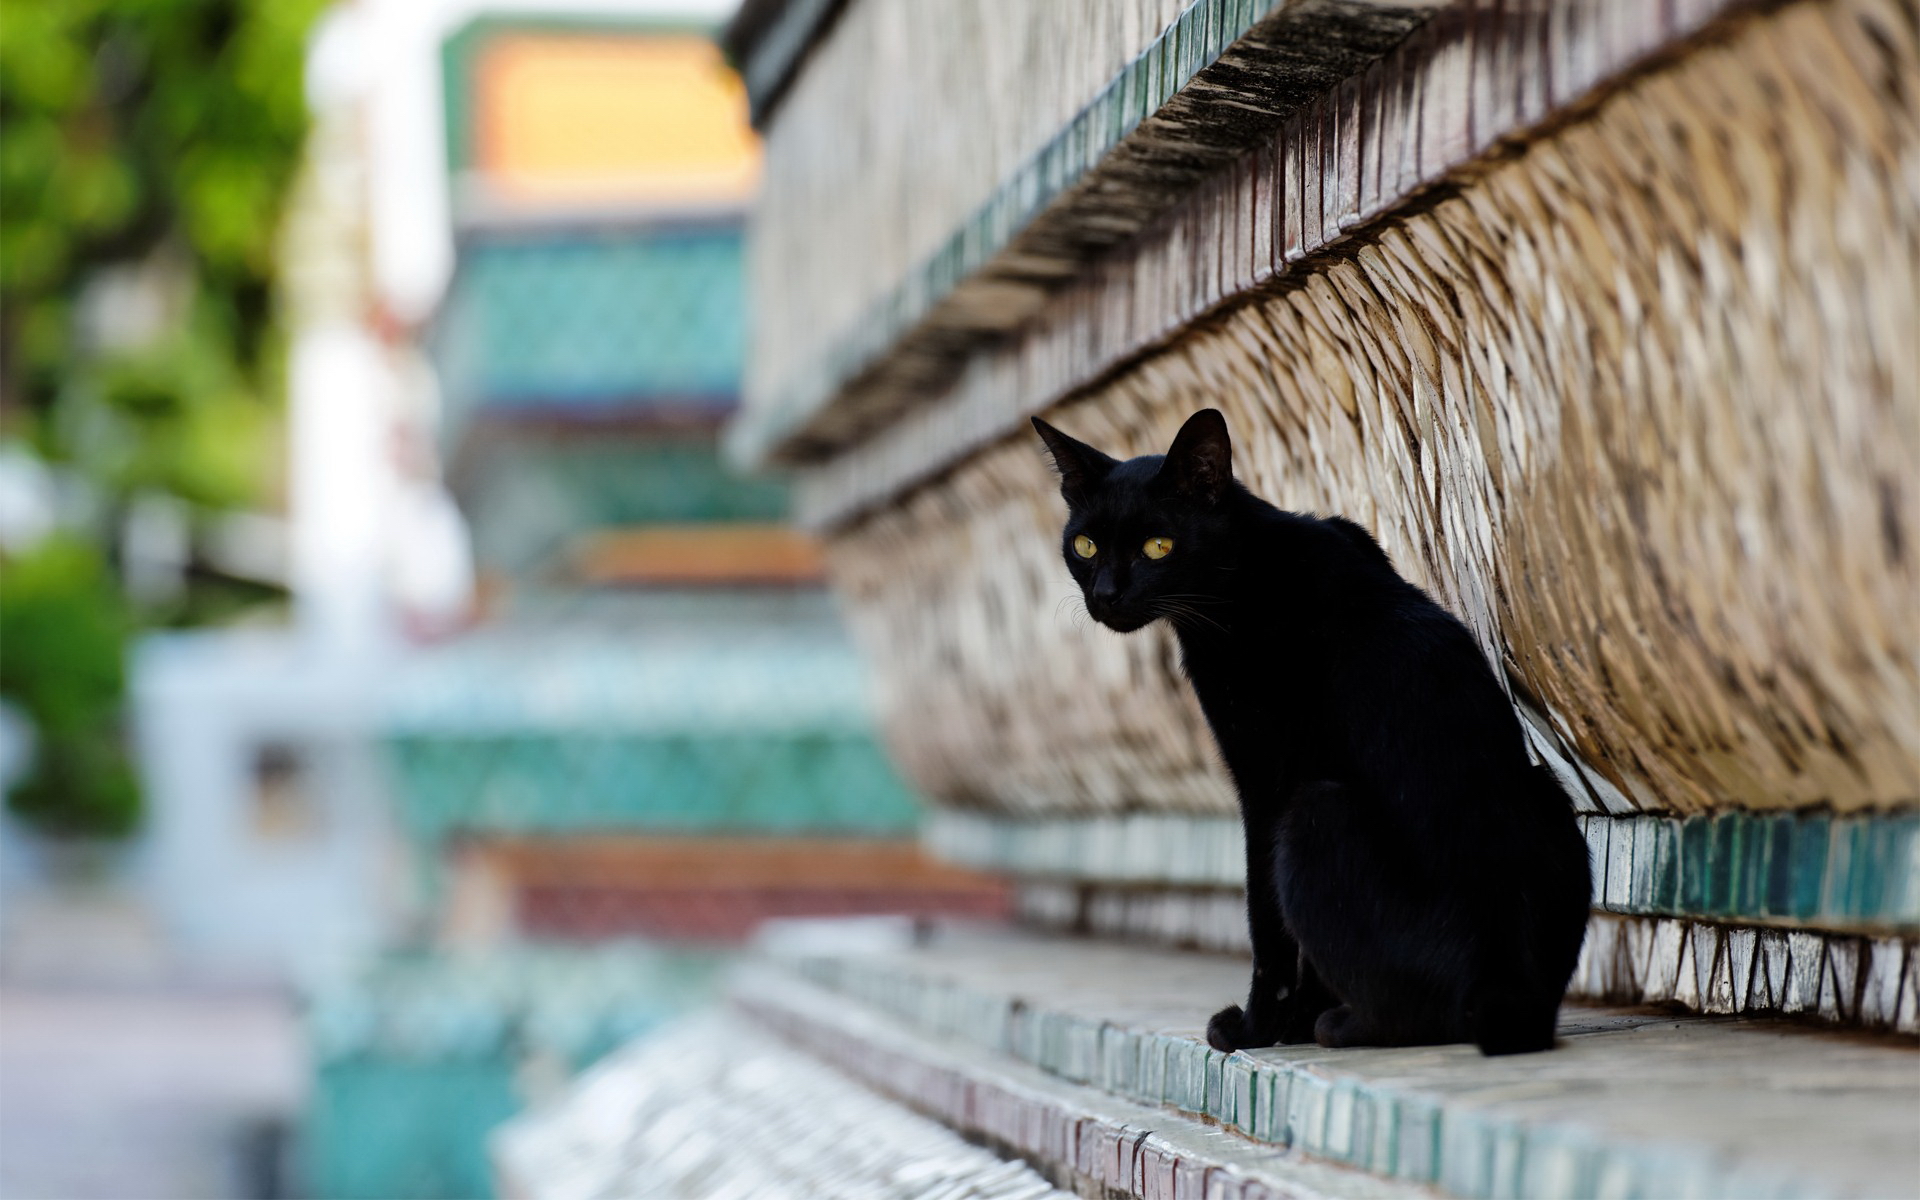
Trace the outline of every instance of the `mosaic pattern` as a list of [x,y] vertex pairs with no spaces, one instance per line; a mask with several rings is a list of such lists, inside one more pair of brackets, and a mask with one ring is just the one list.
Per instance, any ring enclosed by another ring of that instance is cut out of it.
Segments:
[[387,741],[404,823],[417,843],[436,846],[449,832],[570,833],[643,829],[656,832],[825,833],[908,833],[914,828],[919,810],[872,738],[857,734],[680,735],[556,734],[493,737],[390,736]]
[[[873,1006],[922,1033],[1012,1057],[1074,1084],[1211,1118],[1250,1137],[1464,1197],[1630,1195],[1775,1197],[1899,1193],[1920,1168],[1911,1129],[1920,1116],[1920,1087],[1911,1047],[1752,1022],[1571,1009],[1562,1014],[1562,1046],[1550,1054],[1486,1060],[1470,1047],[1346,1050],[1288,1047],[1223,1055],[1205,1046],[1193,1008],[1194,992],[1232,994],[1245,980],[1239,963],[1074,942],[995,938],[907,954],[802,960],[796,970],[838,998]],[[740,992],[761,1010],[780,1007],[791,989],[762,981]],[[1806,1096],[1820,1092],[1821,1119],[1806,1121]]]
[[382,727],[400,813],[418,845],[431,848],[450,832],[585,832],[610,830],[906,833],[917,824],[918,805],[869,731],[865,673],[821,596],[703,593],[619,597],[618,602],[529,604],[510,619],[410,657],[391,685]]
[[[1736,811],[1690,818],[1579,816],[1591,850],[1595,906],[1611,912],[1810,925],[1828,929],[1920,929],[1920,813],[1840,817],[1827,814],[1761,814]],[[1244,854],[1239,821],[1154,814],[1027,821],[942,811],[931,817],[926,836],[933,850],[960,863],[1024,875],[1164,886],[1242,887]]]
[[485,1144],[488,1132],[523,1106],[530,1081],[544,1077],[552,1087],[609,1050],[712,995],[720,964],[716,956],[621,946],[584,949],[550,946],[484,954],[388,956],[309,994],[306,1019],[309,1051],[314,1061],[313,1091],[302,1132],[305,1182],[316,1196],[386,1200],[397,1196],[457,1200],[492,1194]]
[[[1604,1003],[1675,1004],[1710,1014],[1781,1014],[1812,1017],[1833,1024],[1920,1034],[1920,941],[1910,935],[1877,937],[1666,918],[1594,913],[1569,990],[1571,996]],[[1086,933],[1140,944],[1183,947],[1245,955],[1250,954],[1243,892],[1216,888],[1132,888],[1040,883],[1022,886],[1017,897],[1021,919],[1038,928]]]
[[479,411],[594,414],[614,407],[641,411],[652,405],[730,407],[740,375],[745,336],[740,234],[737,226],[710,228],[470,235],[460,248],[459,265],[431,340],[447,407],[445,433],[453,441]]
[[775,976],[777,1000],[737,995],[736,1006],[792,1043],[877,1090],[924,1111],[972,1139],[1041,1165],[1047,1174],[1082,1196],[1160,1200],[1196,1197],[1212,1200],[1408,1200],[1432,1197],[1424,1188],[1323,1162],[1293,1150],[1252,1142],[1215,1124],[1050,1077],[1025,1064],[967,1047],[937,1046],[873,1011],[785,976]]
[[1613,912],[1749,918],[1811,924],[1827,928],[1874,926],[1920,929],[1920,814],[1837,818],[1826,815],[1766,815],[1730,812],[1711,817],[1672,818],[1587,816],[1582,819],[1594,863],[1596,905]]

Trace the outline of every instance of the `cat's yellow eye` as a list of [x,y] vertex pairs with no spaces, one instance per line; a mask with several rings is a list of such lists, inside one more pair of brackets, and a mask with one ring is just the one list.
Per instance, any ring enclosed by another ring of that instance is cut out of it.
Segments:
[[1093,558],[1097,549],[1093,541],[1085,535],[1077,535],[1072,543],[1076,554],[1083,559]]
[[1146,541],[1143,548],[1143,553],[1147,558],[1157,560],[1165,557],[1173,547],[1172,539],[1165,537],[1153,537]]

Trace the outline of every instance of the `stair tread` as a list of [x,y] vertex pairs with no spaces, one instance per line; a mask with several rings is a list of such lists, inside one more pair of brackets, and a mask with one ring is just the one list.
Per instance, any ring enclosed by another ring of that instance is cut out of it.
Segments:
[[1777,1020],[1697,1016],[1568,1005],[1562,1010],[1560,1047],[1549,1053],[1488,1059],[1469,1046],[1329,1050],[1314,1046],[1275,1047],[1226,1057],[1204,1048],[1204,1022],[1213,1009],[1242,997],[1246,964],[1228,957],[1019,932],[941,931],[925,945],[875,953],[791,958],[786,967],[829,989],[864,1001],[930,1033],[1011,1054],[1064,1079],[1196,1112],[1323,1156],[1467,1195],[1605,1189],[1609,1181],[1641,1178],[1666,1184],[1660,1194],[1887,1195],[1911,1193],[1920,1179],[1920,1045],[1909,1039],[1835,1032]]
[[1066,1200],[1029,1166],[970,1143],[946,1127],[889,1101],[769,1036],[716,1013],[686,1018],[644,1036],[599,1064],[554,1102],[512,1120],[495,1133],[491,1144],[505,1194],[530,1199],[632,1194],[671,1195],[688,1200],[748,1196],[942,1196],[994,1200]]

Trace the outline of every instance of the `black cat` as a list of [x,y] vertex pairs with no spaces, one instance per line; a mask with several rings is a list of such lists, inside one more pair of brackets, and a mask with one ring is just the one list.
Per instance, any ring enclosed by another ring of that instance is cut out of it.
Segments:
[[1543,1050],[1554,1045],[1556,1015],[1585,934],[1590,894],[1588,855],[1567,797],[1550,773],[1530,762],[1517,716],[1466,627],[1399,575],[1367,530],[1347,520],[1287,513],[1254,496],[1233,478],[1227,424],[1211,408],[1189,418],[1167,453],[1118,461],[1034,419],[1056,464],[1070,510],[1062,549],[1093,618],[1124,634],[1163,617],[1176,629],[1185,668],[1237,787],[1245,827],[1249,922],[1255,962],[1247,1007],[1226,1007],[1209,1021],[1208,1042],[1221,1051],[1311,1040],[1329,1047],[1474,1042],[1488,1055]]

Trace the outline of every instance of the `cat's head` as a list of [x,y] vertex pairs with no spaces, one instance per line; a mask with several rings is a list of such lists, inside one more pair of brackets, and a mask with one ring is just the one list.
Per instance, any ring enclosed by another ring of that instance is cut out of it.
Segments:
[[1207,605],[1220,596],[1233,553],[1224,502],[1233,488],[1230,441],[1224,417],[1215,409],[1204,409],[1189,417],[1166,454],[1116,460],[1033,417],[1033,425],[1051,453],[1069,509],[1062,544],[1064,560],[1081,588],[1089,615],[1114,630],[1129,633],[1160,617],[1203,619]]

